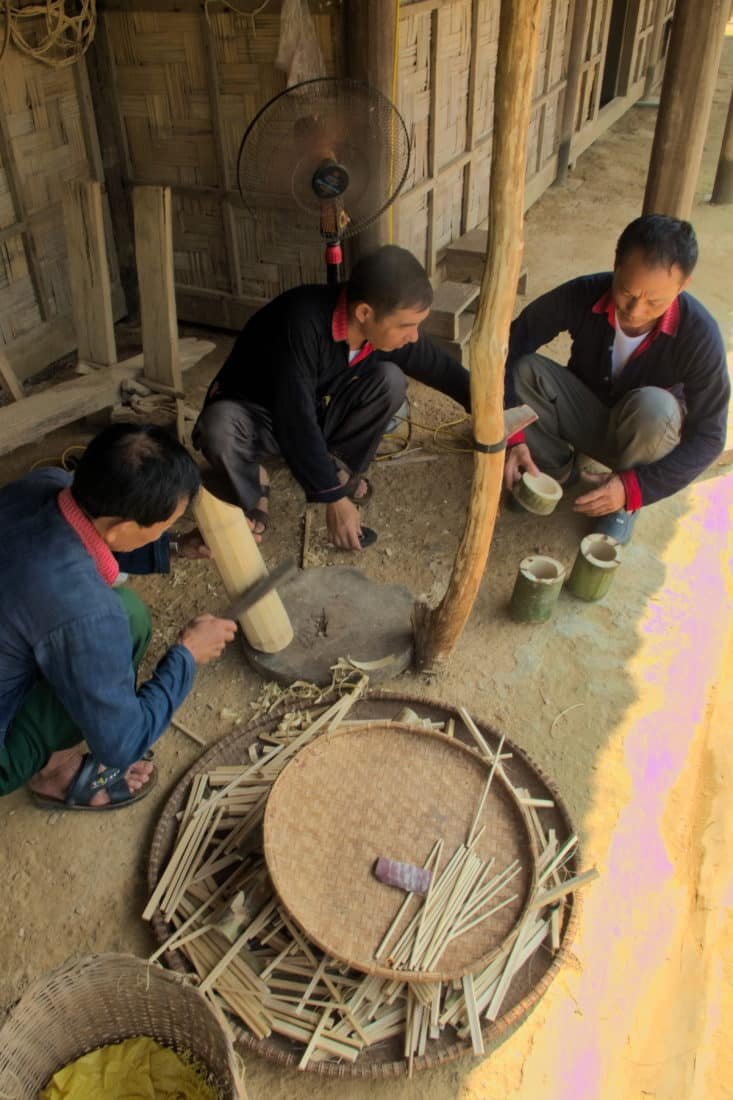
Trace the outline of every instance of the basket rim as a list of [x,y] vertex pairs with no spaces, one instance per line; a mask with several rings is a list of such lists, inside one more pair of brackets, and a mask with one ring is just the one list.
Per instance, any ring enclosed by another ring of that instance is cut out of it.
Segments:
[[[195,776],[214,767],[219,757],[240,741],[246,747],[262,733],[275,726],[292,706],[284,703],[265,716],[234,730],[207,748],[181,777],[171,792],[156,825],[149,855],[147,879],[149,892],[154,890],[171,845],[170,826],[175,813],[173,806],[182,798]],[[482,1027],[482,1034],[487,1045],[495,1045],[523,1022],[541,999],[565,963],[573,958],[571,947],[577,934],[582,906],[581,896],[577,892],[568,895],[560,946],[546,970],[527,993],[516,1004]],[[390,1061],[347,1064],[309,1061],[304,1071],[328,1077],[393,1078],[408,1076],[407,1059]],[[231,1015],[226,1014],[238,1045],[286,1068],[297,1069],[301,1056],[268,1039],[259,1040]],[[357,702],[357,708],[371,702],[424,707],[462,724],[458,707],[438,699],[430,699],[413,693],[370,690]],[[506,737],[504,745],[532,771],[549,792],[569,836],[576,833],[569,811],[556,785],[526,751]],[[436,1052],[415,1057],[412,1071],[418,1072],[455,1060],[471,1053],[471,1041],[456,1039],[453,1043]],[[174,949],[162,956],[173,970],[190,975],[192,970],[182,953]],[[169,937],[171,930],[157,910],[151,921],[156,939],[161,946]],[[489,723],[474,717],[475,726],[496,746],[502,735]],[[324,696],[319,705],[328,705],[339,698],[338,693],[332,692]],[[570,862],[577,867],[582,859],[579,843]]]

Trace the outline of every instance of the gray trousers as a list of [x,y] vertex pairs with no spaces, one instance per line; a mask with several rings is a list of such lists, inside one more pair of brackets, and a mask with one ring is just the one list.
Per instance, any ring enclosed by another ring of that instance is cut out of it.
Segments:
[[[400,368],[392,362],[367,362],[362,372],[359,365],[344,371],[317,406],[317,418],[329,452],[353,473],[364,473],[372,462],[387,425],[404,401],[407,380]],[[206,480],[219,496],[241,506],[245,511],[255,507],[261,494],[259,467],[261,458],[282,453],[273,430],[271,412],[261,406],[232,399],[219,399],[204,407],[195,425],[192,437],[194,445],[201,450],[212,468],[215,478]]]
[[647,386],[629,391],[611,409],[602,403],[583,382],[561,365],[539,354],[528,354],[514,364],[515,389],[520,402],[529,404],[538,414],[539,420],[525,430],[527,444],[537,465],[552,476],[562,479],[571,471],[575,452],[584,453],[614,470],[624,470],[654,462],[668,454],[679,443],[683,417],[682,409],[675,396],[660,387]]

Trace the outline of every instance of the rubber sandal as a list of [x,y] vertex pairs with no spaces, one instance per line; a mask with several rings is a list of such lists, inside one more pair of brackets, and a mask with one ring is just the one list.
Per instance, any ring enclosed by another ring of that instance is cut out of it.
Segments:
[[[92,812],[107,812],[128,806],[145,798],[155,786],[157,781],[157,770],[154,768],[147,782],[137,792],[131,793],[124,777],[124,768],[104,768],[99,772],[99,762],[89,753],[85,753],[64,799],[57,799],[30,791],[33,804],[40,809],[81,811]],[[90,805],[89,800],[102,789],[107,791],[111,802],[101,805]]]
[[367,548],[375,544],[378,538],[378,534],[375,530],[365,526],[362,526],[361,530],[360,541],[362,550]]
[[[346,484],[347,490],[346,496],[354,503],[358,505],[364,504],[372,498],[374,494],[374,490],[371,482],[369,478],[362,474],[354,474]],[[355,494],[361,481],[366,482],[366,492],[362,495],[356,498]]]

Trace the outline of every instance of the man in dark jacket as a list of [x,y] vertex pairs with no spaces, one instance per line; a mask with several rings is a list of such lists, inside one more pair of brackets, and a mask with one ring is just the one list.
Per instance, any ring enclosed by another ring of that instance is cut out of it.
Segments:
[[[610,468],[611,473],[595,475],[595,488],[576,498],[575,509],[593,519],[593,530],[606,533],[623,543],[629,540],[638,509],[680,491],[713,462],[724,447],[730,386],[723,343],[718,326],[702,304],[686,292],[697,258],[697,241],[690,223],[662,215],[649,215],[634,220],[618,238],[613,272],[577,278],[547,293],[525,308],[512,325],[507,366],[506,403],[527,402],[539,415],[539,421],[508,442],[504,482],[509,489],[525,470],[536,474],[539,467],[563,483],[575,478],[575,452],[589,455]],[[567,369],[535,351],[565,330],[573,341]]]
[[242,505],[257,533],[266,525],[266,493],[259,462],[263,454],[281,453],[310,501],[324,503],[330,539],[338,546],[359,551],[361,528],[356,500],[363,499],[369,488],[365,475],[388,423],[405,400],[406,376],[413,377],[469,407],[469,372],[418,330],[432,304],[432,287],[422,267],[407,250],[387,245],[359,261],[344,286],[311,285],[288,290],[258,311],[248,322],[208,392],[192,438],[217,473],[224,478],[230,498]]
[[[150,679],[136,687],[136,671],[151,636],[150,616],[133,590],[117,587],[119,554],[129,571],[167,570],[168,550],[164,532],[178,519],[199,487],[199,471],[188,453],[161,428],[117,424],[94,438],[82,457],[73,478],[61,469],[40,469],[0,489],[0,767],[0,796],[28,783],[39,805],[81,809],[110,809],[139,799],[150,787],[153,765],[140,759],[168,727],[172,714],[192,688],[197,665],[216,658],[235,633],[237,624],[205,614],[191,621],[160,661]],[[79,745],[85,739],[90,751],[83,756]]]

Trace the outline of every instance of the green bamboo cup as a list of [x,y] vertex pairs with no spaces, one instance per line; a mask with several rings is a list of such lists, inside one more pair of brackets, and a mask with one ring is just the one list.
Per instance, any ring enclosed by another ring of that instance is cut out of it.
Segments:
[[622,557],[621,547],[618,542],[608,535],[595,533],[586,536],[582,541],[572,570],[568,579],[568,588],[576,597],[588,601],[595,601],[604,597],[609,590]]
[[565,567],[553,558],[532,554],[521,561],[510,603],[510,614],[516,622],[545,622],[550,618],[561,589],[565,575]]

